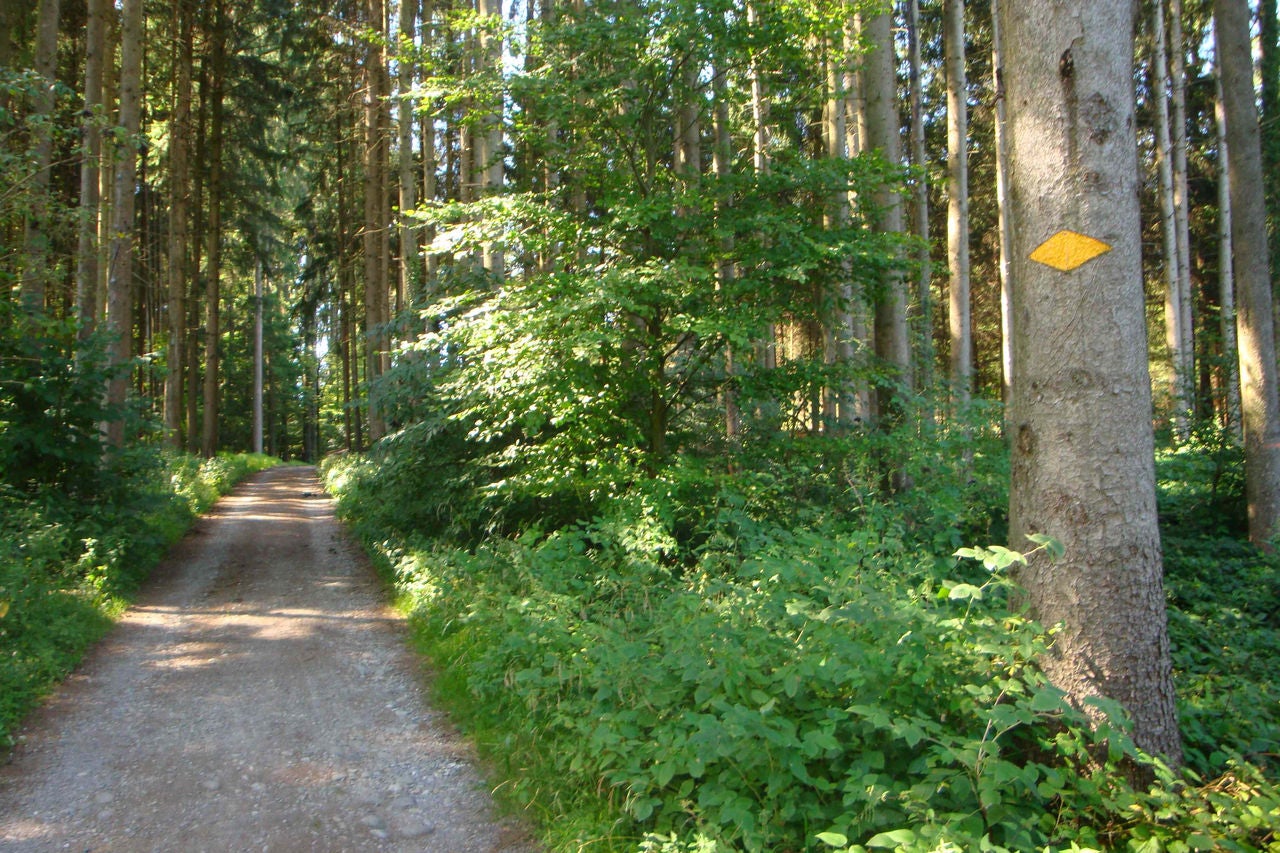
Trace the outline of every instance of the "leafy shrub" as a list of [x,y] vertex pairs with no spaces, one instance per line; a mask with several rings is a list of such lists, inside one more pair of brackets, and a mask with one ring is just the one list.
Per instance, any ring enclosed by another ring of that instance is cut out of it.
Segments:
[[[1004,460],[972,434],[914,439],[915,476],[940,490],[936,502],[923,487],[887,499],[870,458],[898,450],[851,438],[819,448],[804,441],[728,476],[684,459],[633,483],[594,515],[566,524],[541,524],[535,514],[513,535],[461,542],[381,523],[398,513],[381,492],[382,470],[348,457],[326,472],[347,513],[378,550],[412,613],[417,635],[441,672],[438,688],[496,763],[507,796],[544,816],[551,849],[669,850],[982,849],[1259,849],[1273,843],[1280,810],[1276,787],[1252,764],[1230,757],[1244,752],[1257,761],[1277,728],[1264,716],[1256,727],[1243,727],[1217,690],[1183,705],[1193,774],[1179,776],[1137,753],[1114,706],[1111,725],[1093,727],[1045,682],[1032,662],[1052,637],[1007,611],[1003,575],[947,557],[958,538],[998,529],[1004,520],[985,498],[998,494]],[[1181,689],[1200,679],[1221,679],[1219,655],[1189,658],[1189,631],[1173,618]],[[1241,656],[1223,686],[1251,685],[1250,699],[1276,704],[1264,677],[1249,676]],[[395,499],[430,505],[433,489],[400,470]],[[1275,571],[1242,569],[1241,596],[1257,593]],[[1146,763],[1157,784],[1136,789],[1128,779],[1136,763]],[[969,442],[973,460],[942,448],[950,440]]]

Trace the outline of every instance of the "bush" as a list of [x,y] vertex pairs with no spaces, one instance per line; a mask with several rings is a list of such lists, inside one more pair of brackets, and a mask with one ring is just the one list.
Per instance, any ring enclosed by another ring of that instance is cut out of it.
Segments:
[[[851,436],[836,442],[783,438],[753,461],[746,446],[734,472],[718,472],[687,457],[627,485],[613,500],[568,523],[525,507],[508,517],[509,536],[453,539],[447,521],[422,532],[397,520],[436,500],[431,483],[403,469],[349,457],[326,470],[342,509],[376,550],[410,610],[418,639],[441,673],[437,690],[495,763],[504,794],[543,818],[551,850],[654,850],[1065,849],[1260,849],[1274,843],[1280,797],[1260,764],[1274,739],[1275,689],[1242,652],[1275,655],[1256,619],[1239,622],[1241,654],[1225,657],[1208,643],[1229,613],[1264,613],[1277,572],[1243,555],[1235,576],[1215,577],[1209,555],[1171,551],[1169,584],[1176,603],[1184,594],[1201,603],[1172,617],[1191,771],[1178,775],[1136,752],[1116,707],[1110,725],[1093,727],[1046,683],[1032,661],[1053,637],[1008,612],[1003,575],[949,556],[957,542],[1002,531],[1004,455],[973,431],[914,436],[906,430],[896,437]],[[880,476],[885,455],[915,460],[916,489],[888,496]],[[1228,701],[1233,689],[1267,708],[1248,726]],[[1157,781],[1151,787],[1132,785],[1136,765]]]

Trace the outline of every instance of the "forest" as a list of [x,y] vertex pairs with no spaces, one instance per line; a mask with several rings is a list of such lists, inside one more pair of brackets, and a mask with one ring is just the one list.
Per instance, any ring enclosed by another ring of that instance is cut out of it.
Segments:
[[1280,539],[1280,415],[1275,286],[1280,270],[1280,21],[1275,0],[989,0],[523,0],[41,0],[0,5],[0,750],[23,718],[109,626],[167,546],[239,477],[283,460],[318,464],[342,514],[373,556],[433,672],[433,694],[479,747],[492,789],[553,851],[1280,850]]

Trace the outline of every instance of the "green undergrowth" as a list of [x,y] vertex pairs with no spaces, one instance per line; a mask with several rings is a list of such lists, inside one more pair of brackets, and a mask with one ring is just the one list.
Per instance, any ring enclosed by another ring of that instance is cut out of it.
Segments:
[[126,451],[92,481],[65,487],[17,487],[0,485],[0,748],[12,745],[13,729],[36,702],[73,669],[87,648],[105,633],[139,584],[196,517],[247,475],[279,463],[262,455],[224,455],[204,460],[143,447]]
[[[1280,698],[1266,662],[1276,661],[1276,587],[1280,563],[1240,543],[1237,529],[1190,520],[1229,511],[1237,487],[1204,447],[1162,456],[1162,513],[1180,532],[1166,543],[1171,629],[1189,767],[1176,773],[1135,750],[1118,709],[1101,704],[1112,723],[1090,727],[1033,664],[1053,635],[1010,611],[1007,570],[1018,554],[974,544],[1003,541],[1007,460],[997,440],[970,433],[776,441],[741,453],[727,469],[684,459],[656,472],[586,471],[537,484],[485,477],[458,461],[458,436],[427,426],[385,443],[377,456],[336,459],[324,471],[342,509],[387,573],[438,676],[434,692],[481,747],[501,798],[535,818],[551,851],[726,851],[1131,849],[1144,851],[1279,849],[1280,799],[1273,777]],[[906,468],[915,487],[893,493],[880,476],[886,464]]]

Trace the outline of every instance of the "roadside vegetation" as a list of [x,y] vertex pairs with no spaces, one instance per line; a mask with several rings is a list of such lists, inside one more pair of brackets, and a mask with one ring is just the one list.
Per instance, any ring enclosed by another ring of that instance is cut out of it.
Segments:
[[[1008,458],[991,413],[976,410],[967,422],[942,430],[857,431],[842,438],[780,435],[745,441],[730,455],[686,454],[653,471],[584,453],[573,465],[542,466],[536,453],[516,455],[512,441],[480,441],[461,419],[429,418],[384,442],[373,455],[336,457],[326,468],[327,483],[392,582],[438,675],[434,691],[484,749],[498,794],[538,819],[551,851],[769,851],[989,849],[1280,850],[1276,755],[1280,753],[1280,691],[1269,663],[1280,658],[1280,559],[1247,545],[1239,450],[1213,431],[1158,455],[1169,618],[1187,768],[1175,772],[1134,750],[1118,707],[1101,704],[1110,721],[1092,728],[1040,674],[1033,661],[1053,643],[1054,629],[1021,618],[1011,574],[1020,556],[990,544],[1005,542]],[[881,471],[902,469],[914,486],[891,494]],[[555,439],[569,446],[589,425],[563,425]],[[1025,551],[1059,547],[1047,540],[1023,543]]]
[[[25,480],[22,466],[0,470],[7,477],[0,484],[0,752],[12,747],[17,725],[37,701],[72,670],[89,646],[103,636],[157,562],[200,513],[247,475],[279,462],[264,455],[228,454],[205,460],[150,446],[137,446],[119,454],[107,466],[86,469],[82,478],[41,485]],[[13,429],[2,433],[6,445],[14,441]]]

